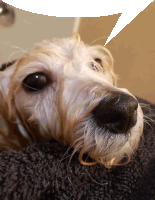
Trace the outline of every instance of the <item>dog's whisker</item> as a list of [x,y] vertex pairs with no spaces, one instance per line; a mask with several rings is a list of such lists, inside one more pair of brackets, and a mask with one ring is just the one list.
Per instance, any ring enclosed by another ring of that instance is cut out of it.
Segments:
[[90,45],[92,45],[96,42],[103,39],[110,37],[108,36],[104,36],[100,37],[92,41],[94,42],[90,43]]
[[[66,154],[68,154],[68,151],[73,147],[69,146],[60,161],[59,162],[57,167],[57,171],[59,171],[59,169],[61,167],[60,165],[61,165],[62,161],[70,157],[71,155],[68,155],[66,156]],[[69,162],[68,162],[68,165],[69,165]],[[66,156],[66,157],[65,156]],[[69,160],[70,161],[70,160]]]
[[[68,155],[66,156],[66,154],[68,154],[69,150],[72,148],[72,146],[69,146],[61,159],[61,158],[60,163],[64,160],[71,156],[71,155]],[[65,156],[66,156],[66,157]]]
[[146,119],[151,122],[154,123],[155,123],[155,120],[154,120],[150,117],[146,115],[144,115],[144,119]]
[[[108,184],[108,182],[106,183],[100,183],[98,182],[94,179],[92,177],[88,171],[87,173],[93,182],[94,182],[99,185],[104,186]],[[104,181],[105,181],[105,180],[104,179]]]
[[153,132],[153,127],[149,122],[149,120],[148,122],[145,118],[144,121],[144,126],[146,123],[149,127],[150,125],[150,127],[152,130]]
[[17,46],[10,46],[11,48],[15,48],[19,50],[20,51],[16,51],[11,54],[8,59],[11,59],[12,56],[18,53],[22,53],[23,54],[24,53],[29,54],[31,53]]
[[[155,110],[155,109],[152,109],[149,104],[144,103],[140,103],[140,106],[143,108],[147,109],[149,112],[148,116],[149,114],[151,117],[151,112]],[[154,117],[154,114],[153,115]]]
[[[69,150],[73,149],[74,146],[75,145],[75,141],[73,143],[68,146],[68,148],[67,148],[66,152],[64,154],[59,163],[57,168],[59,169],[60,165],[63,160],[66,159],[70,157],[69,162],[68,162],[68,166],[69,167],[72,174],[73,174],[71,168],[69,166],[70,166],[70,162],[71,162],[71,160],[74,154],[76,153],[76,150],[73,150],[73,152],[71,154],[66,156],[66,154],[68,154]],[[66,156],[66,157],[65,157]]]
[[16,46],[10,46],[13,48],[19,49],[20,51],[25,53],[27,54],[31,53],[29,51],[25,50],[20,47]]
[[16,51],[14,52],[10,55],[8,59],[10,60],[12,56],[16,54],[22,52],[20,51]]
[[145,108],[146,107],[150,108],[150,105],[146,103],[140,103],[140,106]]

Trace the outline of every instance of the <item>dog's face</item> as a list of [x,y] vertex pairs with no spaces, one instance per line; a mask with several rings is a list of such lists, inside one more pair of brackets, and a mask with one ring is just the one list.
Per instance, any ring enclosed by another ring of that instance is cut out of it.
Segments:
[[45,139],[52,138],[64,144],[70,144],[75,150],[79,152],[79,159],[82,164],[94,164],[82,161],[83,154],[87,154],[98,163],[100,163],[107,167],[110,167],[119,163],[126,155],[129,159],[137,147],[143,130],[143,115],[140,107],[136,99],[125,89],[116,88],[116,76],[113,70],[113,60],[109,51],[101,46],[85,46],[77,34],[72,37],[65,39],[54,39],[51,41],[44,41],[36,46],[35,51],[27,54],[21,58],[13,65],[0,73],[0,97],[1,107],[6,108],[9,114],[8,119],[13,120],[18,123],[18,128],[21,134],[30,141],[33,138]]

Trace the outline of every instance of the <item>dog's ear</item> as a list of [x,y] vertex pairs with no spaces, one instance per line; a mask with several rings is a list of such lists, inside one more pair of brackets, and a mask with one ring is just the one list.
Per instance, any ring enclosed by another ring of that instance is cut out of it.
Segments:
[[16,61],[15,63],[5,69],[1,71],[0,72],[0,102],[1,106],[2,104],[3,99],[5,101],[7,95],[9,90],[10,85],[10,81],[13,74],[16,68]]
[[[14,118],[10,118],[9,116],[11,113],[11,115],[15,114],[13,112],[9,113],[8,109],[8,105],[7,100],[10,86],[11,82],[11,78],[14,73],[15,69],[16,71],[17,62],[16,62],[8,67],[7,64],[3,65],[2,69],[1,67],[0,70],[0,150],[7,150],[11,148],[20,149],[22,148],[23,141],[26,145],[27,144],[30,142],[25,137],[21,135],[19,128],[15,122],[16,122]],[[10,111],[14,111],[13,109]]]

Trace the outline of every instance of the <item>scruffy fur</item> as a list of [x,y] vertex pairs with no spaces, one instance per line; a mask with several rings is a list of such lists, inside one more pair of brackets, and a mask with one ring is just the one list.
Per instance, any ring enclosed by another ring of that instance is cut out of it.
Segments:
[[[69,144],[75,151],[79,152],[79,160],[82,164],[89,165],[100,163],[109,168],[114,165],[118,165],[125,155],[130,160],[131,156],[136,149],[143,131],[143,114],[139,104],[137,111],[137,124],[126,134],[115,134],[108,132],[102,128],[98,127],[91,116],[91,112],[99,103],[104,98],[109,99],[111,94],[116,91],[123,91],[131,95],[127,90],[116,87],[117,77],[113,70],[113,59],[110,53],[105,47],[99,46],[87,46],[81,41],[78,34],[74,34],[71,38],[66,38],[60,39],[54,38],[50,41],[44,41],[36,45],[34,52],[29,52],[12,65],[0,73],[0,114],[6,126],[0,129],[0,145],[1,149],[8,149],[13,148],[20,149],[25,145],[37,142],[37,140],[54,139],[64,145]],[[26,91],[23,87],[23,80],[29,75],[37,72],[41,72],[47,75],[50,83],[44,90],[31,93]],[[83,160],[83,155],[86,153],[95,161],[90,163]],[[102,67],[94,59],[99,58],[102,62]],[[96,68],[92,70],[92,63],[95,63]]]

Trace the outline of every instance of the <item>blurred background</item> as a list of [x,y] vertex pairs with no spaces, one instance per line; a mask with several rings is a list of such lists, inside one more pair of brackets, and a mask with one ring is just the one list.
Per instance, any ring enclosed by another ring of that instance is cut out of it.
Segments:
[[[99,17],[63,18],[52,17],[35,14],[12,7],[5,4],[0,0],[0,64],[10,61],[19,57],[23,50],[29,50],[34,43],[42,41],[44,39],[50,39],[53,37],[67,37],[71,36],[73,32],[79,32],[81,38],[85,43],[94,45],[97,44],[104,45],[106,41],[117,21],[120,15],[121,14],[116,14],[116,15]],[[126,88],[133,94],[155,103],[155,0],[143,11],[113,39],[105,46],[111,51],[114,58],[114,65],[115,73],[119,75],[118,87]]]

